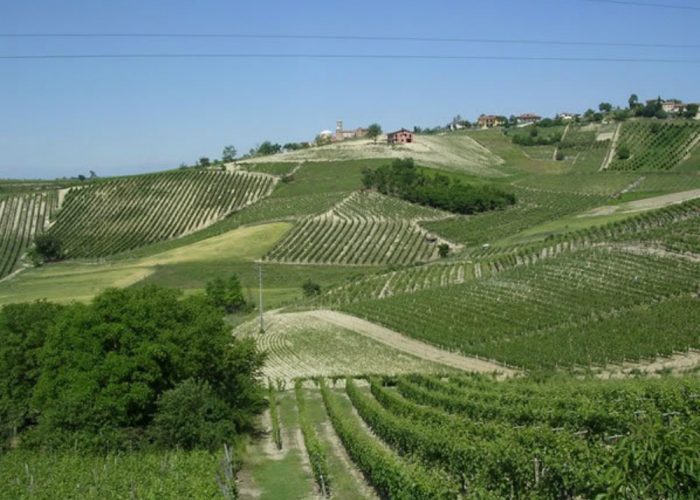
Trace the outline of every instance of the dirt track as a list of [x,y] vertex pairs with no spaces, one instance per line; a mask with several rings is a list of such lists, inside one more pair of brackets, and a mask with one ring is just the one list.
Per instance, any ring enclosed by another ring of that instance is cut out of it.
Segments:
[[700,351],[695,350],[691,350],[686,353],[678,353],[669,357],[659,358],[649,362],[627,363],[620,367],[610,367],[603,370],[598,376],[602,378],[623,378],[635,373],[639,372],[652,375],[663,370],[669,370],[675,373],[680,373],[700,366]]
[[516,374],[513,370],[492,362],[464,356],[437,348],[417,340],[412,339],[392,330],[356,317],[335,311],[327,310],[318,310],[305,313],[311,316],[320,319],[363,335],[393,348],[420,358],[469,372],[484,372],[489,373],[498,371],[508,376]]

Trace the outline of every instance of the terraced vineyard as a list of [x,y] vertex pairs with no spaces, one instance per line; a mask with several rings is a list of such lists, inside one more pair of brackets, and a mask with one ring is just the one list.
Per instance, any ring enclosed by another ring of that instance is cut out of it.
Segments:
[[328,212],[317,216],[303,219],[267,254],[266,259],[275,262],[308,264],[315,263],[353,265],[376,265],[423,262],[435,259],[440,241],[418,226],[417,221],[444,218],[446,214],[436,210],[411,204],[373,192],[355,192]]
[[[319,490],[343,496],[350,466],[335,467],[340,453],[333,444],[337,439],[363,476],[352,481],[359,497],[368,498],[360,481],[366,480],[380,498],[582,498],[610,497],[667,498],[670,494],[689,499],[700,487],[700,481],[694,471],[696,452],[700,445],[698,397],[700,381],[692,377],[612,381],[561,379],[544,382],[526,378],[499,382],[485,376],[451,375],[447,378],[428,375],[404,375],[397,377],[347,379],[338,383],[320,379],[321,406],[318,400],[318,389],[309,383],[296,382],[295,393],[305,443]],[[294,412],[294,408],[286,405],[283,412]],[[660,469],[664,470],[662,480],[657,476]]]
[[205,171],[195,171],[187,170],[99,182],[69,192],[50,232],[61,240],[69,257],[99,257],[120,253],[154,242],[175,238],[203,228],[242,208],[252,204],[270,193],[276,182],[268,175],[239,172]]
[[[700,338],[693,334],[693,321],[685,321],[686,328],[666,327],[657,321],[665,340],[664,344],[644,342],[645,330],[600,331],[601,338],[572,335],[577,332],[588,332],[594,322],[620,314],[627,310],[695,292],[700,275],[700,267],[691,259],[658,256],[606,247],[570,252],[526,266],[518,266],[488,277],[458,285],[390,297],[383,300],[368,300],[339,306],[343,310],[433,344],[525,367],[544,367],[586,365],[592,362],[602,364],[615,360],[653,357],[661,353],[670,354],[673,349],[700,346]],[[559,343],[559,353],[545,352],[538,349],[542,336]],[[521,342],[517,351],[506,348],[517,340]],[[604,346],[617,344],[615,349]]]
[[20,194],[0,197],[0,279],[12,272],[21,257],[30,245],[35,235],[44,230],[48,227],[50,217],[58,207],[58,195],[56,190],[44,193]]
[[697,143],[700,136],[700,124],[690,121],[677,123],[673,122],[664,122],[635,121],[624,123],[617,144],[615,155],[620,149],[621,145],[625,145],[631,153],[629,158],[621,159],[616,156],[607,167],[612,170],[670,170],[680,163]]

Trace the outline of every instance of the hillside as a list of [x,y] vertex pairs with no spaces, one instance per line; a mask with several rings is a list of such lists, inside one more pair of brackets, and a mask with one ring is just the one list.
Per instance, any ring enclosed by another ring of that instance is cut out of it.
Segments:
[[[250,342],[268,354],[259,378],[267,396],[254,433],[234,452],[240,470],[227,472],[242,498],[315,498],[330,491],[331,498],[490,497],[577,498],[625,496],[663,499],[670,490],[690,498],[700,487],[691,472],[700,440],[698,429],[700,234],[700,152],[693,125],[665,124],[652,133],[656,120],[638,120],[623,124],[568,125],[554,130],[564,136],[559,144],[527,146],[498,130],[472,130],[422,136],[412,147],[394,147],[358,140],[226,165],[227,170],[188,169],[139,176],[71,182],[69,192],[52,183],[0,183],[0,268],[5,275],[17,268],[36,234],[46,230],[65,245],[66,261],[26,268],[0,281],[0,305],[44,299],[63,304],[79,301],[88,304],[111,286],[137,292],[150,285],[178,288],[196,304],[211,280],[237,275],[248,308],[226,315],[225,342]],[[22,449],[0,455],[0,477],[18,498],[30,491],[102,492],[105,481],[124,486],[131,478],[158,477],[186,497],[219,494],[214,478],[222,463],[219,451],[141,450],[103,458],[78,455],[72,448],[50,456]],[[362,172],[408,154],[417,160],[420,171],[443,174],[442,183],[460,182],[491,186],[516,195],[514,206],[462,216],[414,204],[363,187]],[[630,142],[631,157],[617,160],[620,139]],[[0,321],[0,329],[31,322]],[[668,484],[657,481],[658,470],[664,470]],[[446,242],[447,254],[437,251]]]
[[97,182],[69,190],[61,211],[57,215],[49,232],[64,244],[64,250],[69,257],[98,257],[112,255],[155,242],[179,237],[202,229],[269,194],[274,186],[275,178],[264,175],[239,172],[201,171],[181,171]]
[[268,157],[244,159],[244,163],[254,163],[272,161],[281,162],[361,160],[413,157],[418,164],[454,171],[489,177],[499,177],[503,175],[497,168],[503,163],[502,159],[469,137],[463,134],[423,135],[415,135],[415,142],[408,144],[387,145],[385,137],[381,137],[375,142],[368,139],[355,139],[297,151],[283,153]]

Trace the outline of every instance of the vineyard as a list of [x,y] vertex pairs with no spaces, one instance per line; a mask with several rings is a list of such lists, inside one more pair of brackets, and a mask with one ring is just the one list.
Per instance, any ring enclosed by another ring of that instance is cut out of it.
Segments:
[[0,197],[0,278],[11,273],[24,253],[29,247],[35,235],[48,227],[50,217],[58,207],[58,198],[57,191],[50,191],[45,193],[21,194]]
[[[700,125],[693,122],[683,122],[679,123],[667,122],[661,123],[636,121],[624,123],[618,141],[615,153],[615,157],[607,167],[612,170],[670,170],[680,163],[689,153],[698,142],[700,135]],[[627,148],[630,154],[628,158],[621,158],[619,154],[623,145]]]
[[[662,332],[667,340],[663,344],[642,342],[647,331],[638,330],[601,332],[601,348],[584,335],[574,336],[576,332],[588,332],[596,321],[613,317],[633,308],[694,292],[700,277],[700,267],[692,260],[625,251],[621,249],[601,247],[566,253],[528,265],[514,267],[482,279],[470,281],[463,284],[399,295],[381,300],[365,300],[338,306],[343,310],[432,344],[525,367],[545,367],[587,365],[591,363],[603,364],[624,358],[633,359],[656,357],[663,349],[684,348],[700,345],[700,338],[692,334],[692,321],[687,322],[688,328],[664,328]],[[560,341],[560,350],[570,352],[565,359],[554,352],[545,353],[537,349],[542,336]],[[516,352],[504,348],[516,340],[521,348]],[[608,352],[603,346],[615,343],[623,345]],[[657,325],[663,326],[661,313]]]
[[437,210],[418,206],[373,192],[355,192],[329,211],[320,215],[303,219],[267,254],[266,259],[274,262],[308,264],[313,263],[352,265],[371,265],[404,264],[429,261],[437,257],[438,245],[442,242],[417,225],[418,221],[445,218],[446,214]]
[[[700,382],[692,377],[610,381],[554,379],[545,382],[522,378],[499,382],[489,377],[462,375],[406,375],[395,377],[370,377],[355,379],[318,379],[294,384],[294,394],[280,393],[283,423],[287,412],[299,415],[299,421],[288,421],[286,432],[291,434],[300,428],[304,440],[282,440],[289,453],[297,453],[304,447],[317,488],[306,483],[306,496],[312,496],[314,490],[325,496],[344,498],[373,498],[366,490],[371,487],[378,498],[585,498],[608,497],[642,498],[693,497],[700,485],[695,469],[700,436],[698,422]],[[362,473],[361,477],[351,474],[353,465]],[[357,496],[345,496],[351,486]]]
[[98,257],[112,255],[155,242],[176,238],[208,226],[234,212],[252,204],[269,194],[275,185],[274,179],[267,175],[238,172],[234,173],[215,171],[180,171],[172,173],[165,173],[99,182],[69,192],[50,232],[60,239],[68,256],[73,257]]

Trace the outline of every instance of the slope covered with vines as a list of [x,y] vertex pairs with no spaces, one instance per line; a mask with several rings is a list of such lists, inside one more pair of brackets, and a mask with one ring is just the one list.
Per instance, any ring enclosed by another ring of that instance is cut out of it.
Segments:
[[50,232],[60,239],[68,257],[101,257],[123,252],[154,242],[175,238],[203,228],[246,206],[250,205],[270,193],[276,181],[269,175],[240,172],[186,170],[181,171],[118,179],[95,183],[69,192]]
[[266,256],[269,261],[308,264],[313,263],[359,265],[405,264],[430,261],[436,258],[440,241],[418,225],[418,221],[439,219],[448,216],[444,212],[411,204],[397,199],[372,192],[355,192],[326,213],[301,220]]
[[[681,162],[696,144],[700,133],[700,124],[690,121],[675,122],[634,121],[623,124],[615,152],[616,156],[610,164],[608,168],[612,170],[667,170],[671,169]],[[622,156],[623,145],[629,154]]]
[[45,193],[20,194],[0,197],[0,279],[12,272],[20,258],[30,245],[35,235],[48,227],[50,215],[58,208],[58,196],[56,191],[50,191]]

